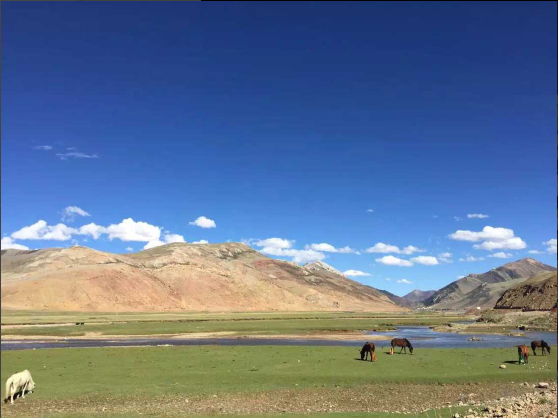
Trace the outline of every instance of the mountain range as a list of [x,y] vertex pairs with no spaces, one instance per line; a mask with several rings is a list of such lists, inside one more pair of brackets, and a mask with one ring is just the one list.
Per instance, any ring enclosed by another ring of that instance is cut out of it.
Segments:
[[447,285],[423,301],[424,305],[437,309],[468,309],[477,307],[486,308],[493,308],[500,297],[509,289],[539,274],[549,272],[556,272],[556,268],[542,263],[531,258],[526,258],[513,262],[511,262],[482,274],[471,274]]
[[[471,274],[448,285],[437,291],[414,290],[403,297],[353,281],[326,263],[317,261],[302,266],[296,263],[272,259],[242,243],[208,244],[173,243],[130,254],[112,254],[80,246],[34,250],[1,250],[1,300],[3,309],[74,311],[344,311],[407,311],[418,306],[426,306],[435,309],[469,309],[475,307],[492,308],[497,304],[501,308],[527,305],[533,307],[544,300],[544,307],[552,302],[546,296],[534,299],[528,295],[548,292],[556,281],[556,268],[528,258],[509,263],[482,274]],[[529,285],[526,295],[522,283]],[[554,281],[549,280],[549,273],[554,273]]]
[[29,251],[13,250],[1,250],[1,300],[3,309],[74,311],[334,311],[402,311],[406,310],[372,287],[355,282],[325,263],[318,261],[301,266],[295,263],[271,259],[242,243],[202,244],[173,243],[131,254],[111,254],[79,246],[61,249],[45,249]]

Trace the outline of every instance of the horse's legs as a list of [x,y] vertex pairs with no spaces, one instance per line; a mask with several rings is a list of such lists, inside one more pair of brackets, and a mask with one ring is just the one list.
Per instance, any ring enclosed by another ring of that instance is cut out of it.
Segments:
[[27,388],[29,383],[27,382],[23,387],[22,392],[22,396],[21,394],[22,399],[25,399],[25,392]]

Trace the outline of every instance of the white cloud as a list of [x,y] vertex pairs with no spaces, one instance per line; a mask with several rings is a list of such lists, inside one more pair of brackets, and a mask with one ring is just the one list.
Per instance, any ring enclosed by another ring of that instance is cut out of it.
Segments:
[[128,218],[117,224],[112,224],[106,228],[109,240],[118,239],[125,241],[154,242],[159,241],[161,230],[159,227],[143,222],[135,222],[132,218]]
[[277,248],[282,249],[291,248],[295,241],[293,240],[284,239],[280,238],[270,238],[266,239],[253,241],[254,245],[261,247],[266,247]]
[[306,246],[305,248],[323,252],[342,253],[355,253],[357,252],[353,249],[347,246],[340,248],[336,248],[332,245],[327,243],[320,243],[318,244],[311,244],[310,246]]
[[33,149],[38,150],[52,150],[53,147],[48,145],[41,145],[39,146],[34,146]]
[[76,206],[68,206],[63,210],[62,215],[63,215],[61,220],[70,222],[74,221],[76,216],[78,215],[83,217],[87,217],[91,216],[89,213],[82,209]]
[[216,224],[215,221],[208,218],[204,216],[199,216],[195,221],[189,222],[189,224],[203,228],[216,228]]
[[23,245],[15,243],[12,238],[8,237],[5,237],[1,239],[1,249],[4,250],[8,249],[25,250],[29,250],[29,248]]
[[529,250],[528,253],[531,254],[543,254],[543,252],[538,250]]
[[403,248],[403,250],[399,249],[399,247],[393,245],[385,244],[380,242],[369,248],[364,251],[370,253],[387,253],[404,254],[409,255],[418,252],[422,252],[426,251],[417,247],[410,245]]
[[498,252],[491,255],[488,255],[488,257],[496,258],[500,258],[504,259],[511,258],[513,255],[510,253],[500,252]]
[[464,262],[470,262],[481,261],[485,259],[482,257],[478,258],[471,256],[469,256],[465,258],[460,258],[459,261]]
[[390,281],[393,279],[389,278],[385,278],[386,281]]
[[482,241],[504,241],[510,239],[514,237],[514,231],[510,229],[497,227],[485,226],[481,232],[476,232],[465,230],[459,230],[449,235],[449,238],[454,240],[475,242]]
[[462,218],[458,216],[454,216],[454,220],[457,221],[461,221],[462,219]]
[[375,211],[373,209],[367,209],[367,211],[365,212],[372,213]]
[[443,262],[447,263],[451,263],[453,262],[452,257],[452,253],[448,252],[445,252],[438,255],[438,259]]
[[440,216],[436,215],[433,215],[432,218],[434,219],[436,219]]
[[376,259],[376,261],[385,265],[396,266],[402,266],[409,267],[413,265],[413,263],[407,260],[405,260],[389,255],[390,256],[385,256],[381,258]]
[[182,236],[178,234],[174,234],[167,232],[164,236],[162,241],[159,239],[153,240],[148,242],[144,247],[144,249],[148,249],[171,243],[184,243],[186,242]]
[[419,264],[431,266],[439,264],[438,259],[437,261],[436,257],[430,256],[420,256],[412,258],[411,257],[411,261]]
[[94,223],[90,223],[80,227],[78,233],[80,235],[88,235],[94,238],[95,240],[99,238],[102,234],[107,233],[107,228],[101,226]]
[[421,249],[417,247],[410,245],[405,247],[404,247],[402,251],[400,252],[403,254],[409,255],[415,253],[425,252],[426,250]]
[[169,243],[185,243],[184,237],[178,234],[166,233],[164,237],[164,242],[168,244]]
[[356,277],[367,276],[371,276],[371,274],[357,270],[348,270],[343,273],[345,276]]
[[397,283],[412,284],[413,282],[406,279],[400,279],[402,280],[397,280]]
[[526,243],[519,237],[515,237],[513,230],[499,227],[495,228],[490,226],[485,226],[482,231],[478,232],[466,230],[459,230],[449,235],[449,238],[454,240],[474,242],[483,241],[483,243],[474,245],[474,249],[482,249],[490,251],[497,249],[505,249],[516,250],[526,248]]
[[380,242],[369,248],[365,250],[365,252],[370,253],[400,253],[400,249],[396,246],[391,245],[382,243]]
[[206,244],[210,243],[206,240],[198,240],[200,241],[195,241],[191,243],[193,244]]
[[93,154],[89,155],[81,152],[75,151],[70,151],[72,152],[61,153],[57,153],[56,156],[60,158],[62,160],[66,160],[70,158],[79,159],[96,159],[100,157],[96,154]]
[[76,229],[69,227],[61,223],[50,227],[44,220],[41,220],[30,226],[25,227],[11,234],[11,237],[15,239],[32,240],[52,240],[65,241],[71,239],[71,235],[77,233]]
[[472,248],[478,249],[482,249],[490,251],[497,249],[501,249],[518,250],[526,248],[526,243],[522,239],[518,237],[514,237],[504,241],[486,241],[481,244],[475,244]]
[[133,251],[133,248],[131,247],[126,247],[126,251],[131,252]]
[[164,242],[157,239],[157,240],[150,241],[142,248],[145,250],[146,250],[160,246],[164,245],[165,244]]
[[300,250],[294,249],[290,249],[270,247],[264,247],[259,251],[264,254],[282,257],[291,257],[293,261],[299,263],[303,263],[321,260],[325,259],[325,254],[311,249]]
[[551,239],[542,243],[547,246],[547,252],[556,254],[557,252],[557,239]]
[[482,219],[487,218],[490,216],[483,214],[476,213],[472,214],[467,214],[467,218],[472,219],[470,218],[475,218]]

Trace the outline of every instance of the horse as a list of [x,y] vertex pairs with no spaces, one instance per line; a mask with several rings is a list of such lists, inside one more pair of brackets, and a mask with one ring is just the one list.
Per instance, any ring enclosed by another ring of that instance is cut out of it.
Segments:
[[375,345],[374,343],[366,342],[360,351],[361,359],[363,361],[367,360],[368,356],[369,353],[370,355],[371,361],[373,361],[373,355],[375,351]]
[[531,341],[531,347],[533,351],[534,355],[536,355],[536,348],[540,347],[542,350],[542,354],[544,357],[545,353],[545,348],[547,351],[549,355],[550,353],[550,347],[546,341],[542,340]]
[[405,338],[401,339],[394,339],[391,341],[391,345],[390,356],[394,351],[394,347],[401,347],[399,354],[404,350],[406,355],[406,348],[408,347],[410,351],[411,354],[413,354],[413,347],[411,343]]
[[529,350],[527,346],[523,345],[519,345],[518,347],[517,345],[518,350],[519,360],[519,364],[523,364],[521,363],[523,362],[528,365]]

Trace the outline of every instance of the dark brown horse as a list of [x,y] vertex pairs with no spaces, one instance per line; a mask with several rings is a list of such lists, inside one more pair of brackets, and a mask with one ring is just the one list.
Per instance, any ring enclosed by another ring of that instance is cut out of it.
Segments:
[[519,364],[522,364],[522,359],[526,365],[527,363],[528,365],[529,349],[527,346],[524,345],[521,345],[517,346],[518,350],[519,360]]
[[402,339],[393,339],[391,342],[391,347],[390,354],[393,354],[394,348],[397,347],[401,347],[400,354],[404,349],[406,355],[406,348],[408,347],[410,351],[411,355],[413,352],[413,347],[411,343],[405,338]]
[[537,340],[531,342],[531,347],[533,351],[534,355],[536,355],[536,348],[539,348],[539,346],[542,350],[542,354],[544,357],[545,353],[545,348],[547,351],[549,355],[550,353],[550,346],[543,340]]
[[373,356],[374,351],[375,353],[375,344],[373,343],[368,342],[366,343],[365,343],[360,352],[361,358],[361,360],[367,360],[369,354],[370,354],[370,358],[372,362]]

